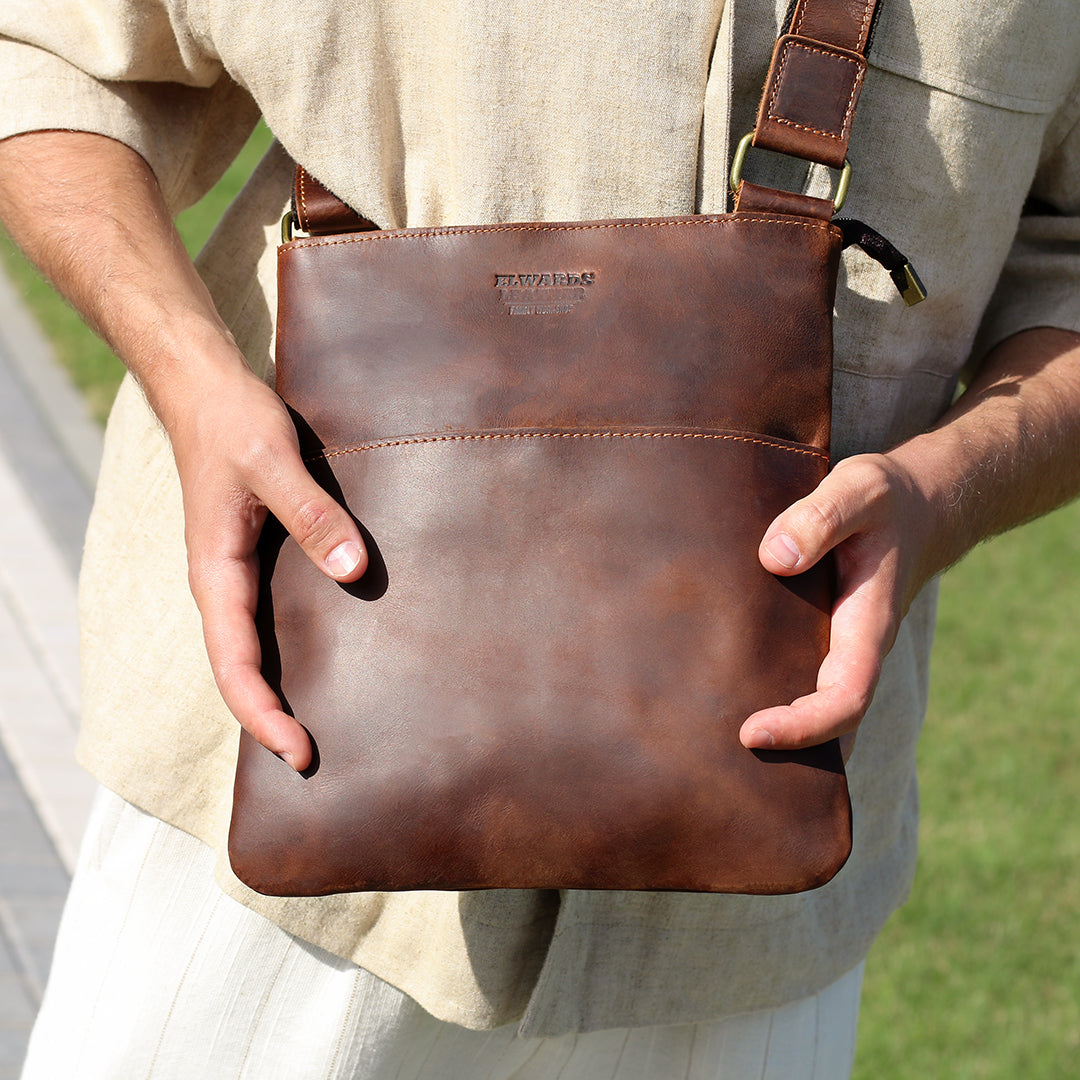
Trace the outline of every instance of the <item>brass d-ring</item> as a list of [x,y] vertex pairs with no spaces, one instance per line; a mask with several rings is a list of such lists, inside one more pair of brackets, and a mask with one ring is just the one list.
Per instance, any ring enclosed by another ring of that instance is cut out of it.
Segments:
[[[741,179],[746,156],[752,143],[754,132],[752,131],[742,137],[737,145],[733,157],[729,181],[732,192],[736,193]],[[834,213],[841,209],[846,199],[850,183],[852,169],[849,161],[845,159],[837,185],[833,202],[834,208]]]

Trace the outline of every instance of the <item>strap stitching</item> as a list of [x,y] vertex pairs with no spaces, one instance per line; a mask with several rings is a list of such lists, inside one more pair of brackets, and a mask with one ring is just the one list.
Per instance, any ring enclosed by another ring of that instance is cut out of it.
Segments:
[[829,457],[825,452],[815,449],[790,446],[772,439],[740,435],[702,432],[651,431],[572,431],[568,432],[494,432],[406,437],[359,444],[351,447],[331,450],[305,458],[308,463],[371,450],[423,444],[520,439],[599,439],[610,438],[683,439],[732,441],[765,446],[796,454],[815,457],[828,463]]
[[308,219],[306,201],[306,170],[301,168],[299,180],[300,210],[300,227],[306,231],[308,226]]
[[860,27],[859,43],[859,47],[858,51],[862,52],[866,47],[869,37],[869,33],[872,22],[873,11],[875,6],[875,0],[866,0],[863,16]]
[[[773,91],[770,96],[767,117],[769,121],[807,131],[838,142],[845,141],[849,133],[856,99],[864,77],[864,70],[861,64],[855,60],[818,49],[803,45],[799,42],[792,41],[785,44],[783,56],[774,81]],[[831,60],[855,66],[857,70],[839,133],[828,131],[802,124],[774,113],[775,100],[780,88],[791,50],[796,48],[823,56]]]

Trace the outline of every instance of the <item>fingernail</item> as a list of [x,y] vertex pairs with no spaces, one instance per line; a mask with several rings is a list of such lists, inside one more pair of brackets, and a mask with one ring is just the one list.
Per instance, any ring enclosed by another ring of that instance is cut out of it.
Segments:
[[352,541],[347,541],[337,546],[326,558],[325,565],[330,574],[335,577],[344,576],[352,572],[360,561],[361,555],[361,550],[358,544]]
[[757,748],[764,749],[772,748],[774,745],[774,738],[771,732],[764,728],[759,727],[752,730],[745,739],[743,744],[748,748],[753,749]]
[[766,548],[775,560],[787,568],[793,568],[798,564],[800,557],[799,549],[787,534],[780,533],[772,537],[766,544]]
[[285,751],[278,752],[279,757],[295,770],[296,770],[296,766],[294,757],[291,752]]

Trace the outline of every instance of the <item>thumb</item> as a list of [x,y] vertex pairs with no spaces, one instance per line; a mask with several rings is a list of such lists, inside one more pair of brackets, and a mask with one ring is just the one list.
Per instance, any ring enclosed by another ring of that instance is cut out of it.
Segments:
[[339,582],[352,582],[360,578],[367,569],[368,557],[359,529],[351,516],[334,498],[315,482],[297,456],[294,463],[283,464],[272,490],[260,495],[267,507],[297,542],[312,562],[327,576]]
[[843,468],[843,462],[825,477],[815,490],[783,511],[767,528],[759,548],[759,559],[766,570],[784,576],[801,573],[817,563],[824,555],[860,530],[867,515],[867,506],[861,486],[853,470]]

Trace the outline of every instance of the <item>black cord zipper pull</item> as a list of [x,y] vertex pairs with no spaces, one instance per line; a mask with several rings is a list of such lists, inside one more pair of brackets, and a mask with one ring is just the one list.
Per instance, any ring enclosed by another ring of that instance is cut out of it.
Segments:
[[843,236],[843,250],[853,245],[857,246],[886,269],[907,305],[912,306],[924,300],[928,294],[925,287],[910,262],[901,252],[879,233],[858,219],[834,219],[833,223],[841,229]]

